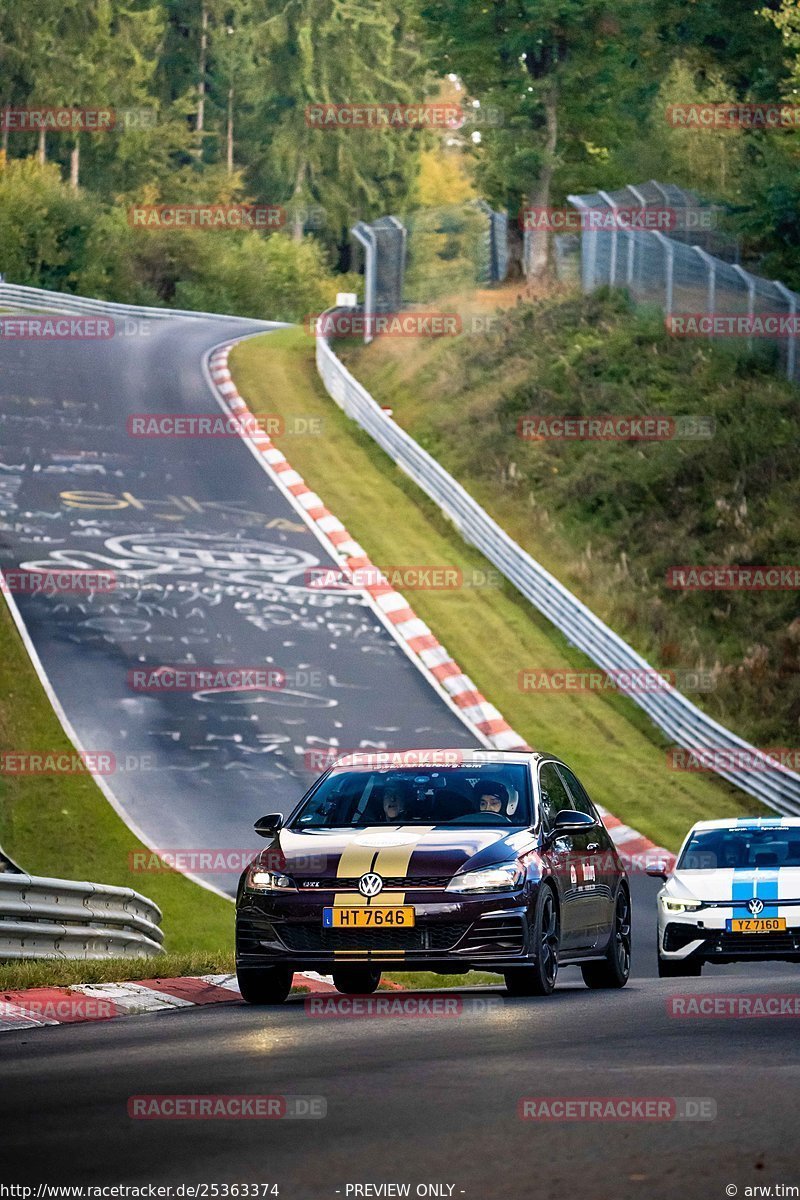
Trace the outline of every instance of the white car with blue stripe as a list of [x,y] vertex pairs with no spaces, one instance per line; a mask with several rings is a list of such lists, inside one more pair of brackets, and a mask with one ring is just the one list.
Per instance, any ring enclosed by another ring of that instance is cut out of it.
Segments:
[[664,862],[647,869],[649,874],[666,880],[658,896],[658,951],[659,973],[662,977],[699,976],[705,963],[779,960],[800,962],[800,818],[734,818],[696,823],[689,832],[671,873]]

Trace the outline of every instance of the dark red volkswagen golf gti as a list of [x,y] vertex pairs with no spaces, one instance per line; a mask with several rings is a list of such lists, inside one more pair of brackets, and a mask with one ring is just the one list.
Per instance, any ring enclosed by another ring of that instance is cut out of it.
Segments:
[[293,972],[307,970],[330,974],[339,991],[364,994],[376,990],[383,970],[461,973],[473,969],[501,972],[512,995],[548,995],[554,988],[559,966],[579,965],[590,988],[619,988],[626,984],[630,970],[631,920],[630,890],[624,868],[598,813],[575,774],[563,763],[547,754],[472,750],[423,750],[351,755],[341,758],[319,778],[288,817],[275,814],[262,818],[254,828],[271,842],[242,875],[237,895],[236,950],[238,979],[244,999],[253,1004],[281,1003],[289,993]]

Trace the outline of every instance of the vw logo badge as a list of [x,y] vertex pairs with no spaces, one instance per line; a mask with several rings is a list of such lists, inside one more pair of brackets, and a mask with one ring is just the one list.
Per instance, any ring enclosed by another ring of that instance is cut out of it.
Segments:
[[752,916],[757,916],[764,910],[764,903],[759,897],[754,897],[747,902],[747,907]]
[[375,873],[370,872],[361,876],[358,882],[358,888],[361,894],[367,897],[373,897],[377,895],[382,891],[383,885],[383,880],[381,876]]

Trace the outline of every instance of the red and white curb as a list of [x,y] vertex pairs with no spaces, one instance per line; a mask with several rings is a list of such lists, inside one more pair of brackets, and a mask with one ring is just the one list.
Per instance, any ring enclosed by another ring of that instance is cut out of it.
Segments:
[[[205,976],[141,980],[134,982],[105,983],[36,988],[14,991],[0,991],[0,1031],[24,1030],[46,1026],[78,1023],[206,1005],[240,1002],[241,998],[235,974],[210,974]],[[293,985],[314,994],[324,994],[337,991],[322,975],[310,972],[295,975]]]
[[[478,690],[426,624],[417,616],[405,598],[391,586],[360,545],[303,479],[265,432],[258,429],[257,420],[236,388],[228,364],[229,355],[235,343],[228,343],[216,349],[209,358],[209,373],[223,408],[234,417],[247,418],[240,423],[241,435],[257,454],[262,464],[296,509],[325,544],[345,576],[354,579],[354,572],[361,572],[374,582],[359,590],[366,592],[378,613],[411,658],[485,745],[502,750],[531,749]],[[614,842],[627,864],[635,865],[642,856],[671,858],[670,853],[601,808],[604,822]]]

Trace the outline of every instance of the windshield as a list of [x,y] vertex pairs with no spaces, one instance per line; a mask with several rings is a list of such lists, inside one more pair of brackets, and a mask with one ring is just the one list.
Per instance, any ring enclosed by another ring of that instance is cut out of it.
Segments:
[[771,827],[761,828],[740,826],[697,831],[688,841],[677,865],[677,870],[697,870],[723,868],[751,868],[800,867],[800,827]]
[[403,825],[525,827],[531,823],[526,766],[519,764],[478,764],[451,768],[415,769],[334,770],[309,797],[292,822],[293,829],[353,828]]

